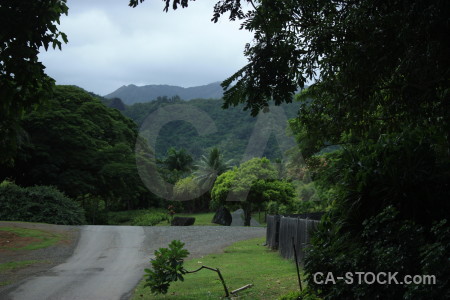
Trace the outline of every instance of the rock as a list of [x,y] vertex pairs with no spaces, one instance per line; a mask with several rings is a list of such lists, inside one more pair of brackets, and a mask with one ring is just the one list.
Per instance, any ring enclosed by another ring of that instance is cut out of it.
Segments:
[[195,218],[191,217],[174,217],[172,221],[171,222],[171,226],[189,226],[194,224],[195,222]]
[[226,226],[230,226],[232,222],[232,218],[231,214],[228,209],[224,208],[226,207],[221,206],[216,212],[213,218],[212,223],[213,223]]

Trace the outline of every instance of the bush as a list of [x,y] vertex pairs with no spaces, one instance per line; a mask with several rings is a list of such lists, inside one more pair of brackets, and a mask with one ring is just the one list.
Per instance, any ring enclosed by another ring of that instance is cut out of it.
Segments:
[[156,295],[159,294],[166,294],[171,283],[179,280],[184,281],[183,275],[187,272],[184,268],[184,260],[189,254],[188,250],[183,249],[184,243],[174,239],[169,245],[168,248],[161,248],[154,252],[155,258],[151,260],[152,270],[148,269],[145,269],[146,275],[146,282],[145,287],[150,287],[152,293]]
[[[448,259],[450,255],[450,230],[446,220],[442,220],[430,228],[417,224],[410,220],[402,220],[398,211],[390,205],[378,215],[363,222],[363,229],[360,234],[352,233],[336,233],[332,222],[327,222],[327,215],[312,239],[312,246],[307,252],[305,270],[308,275],[308,286],[317,291],[319,295],[326,299],[450,299],[450,263]],[[437,284],[426,285],[386,284],[357,284],[355,275],[353,284],[346,284],[344,280],[336,280],[336,284],[316,284],[312,275],[318,272],[332,273],[334,278],[341,276],[345,278],[347,272],[353,273],[358,271],[372,272],[376,274],[382,272],[398,272],[397,278],[400,282],[405,275],[435,275]]]
[[153,226],[159,224],[159,223],[168,219],[168,215],[165,213],[148,211],[150,212],[140,215],[136,216],[132,221],[132,225],[139,226]]
[[[450,232],[447,219],[450,208],[450,162],[447,154],[443,154],[434,138],[425,131],[405,129],[405,132],[382,135],[377,141],[367,140],[355,145],[350,145],[337,152],[330,154],[316,175],[316,182],[332,188],[333,202],[329,212],[324,216],[312,239],[305,263],[305,270],[310,288],[326,299],[450,299]],[[397,272],[401,282],[403,275],[435,275],[437,283],[432,285],[380,284],[345,284],[345,280],[337,280],[335,284],[316,284],[313,280],[313,274],[320,272],[332,273],[334,277],[344,276],[348,271],[353,273],[360,271],[377,273],[382,272]]]
[[23,188],[5,180],[0,185],[0,220],[10,221],[40,222],[44,223],[70,225],[86,224],[84,211],[77,202],[69,198],[54,187],[46,186],[36,186]]

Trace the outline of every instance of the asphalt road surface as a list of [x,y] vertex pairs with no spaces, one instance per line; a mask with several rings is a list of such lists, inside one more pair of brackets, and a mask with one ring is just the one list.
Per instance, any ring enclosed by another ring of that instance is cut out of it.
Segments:
[[142,278],[145,268],[149,267],[149,260],[153,255],[154,250],[166,246],[171,240],[178,239],[185,243],[185,247],[191,253],[191,257],[197,257],[207,254],[217,252],[236,241],[264,236],[266,228],[211,226],[166,227],[111,226],[82,226],[79,241],[72,256],[65,262],[43,273],[25,280],[16,288],[6,295],[6,299],[23,300],[68,300],[77,299],[81,300],[128,299],[131,295],[134,288]]

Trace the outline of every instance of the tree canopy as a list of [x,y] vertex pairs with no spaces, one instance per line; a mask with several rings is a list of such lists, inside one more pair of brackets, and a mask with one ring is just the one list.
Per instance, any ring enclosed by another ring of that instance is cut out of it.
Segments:
[[[300,106],[297,120],[291,122],[301,150],[317,182],[324,188],[333,189],[330,211],[324,215],[306,258],[305,271],[310,275],[308,284],[322,299],[373,298],[445,298],[449,293],[448,271],[450,247],[447,214],[449,210],[450,120],[450,2],[443,0],[400,0],[384,1],[362,0],[289,0],[283,1],[261,0],[222,0],[214,5],[213,22],[226,13],[231,20],[240,20],[242,28],[253,32],[255,39],[244,48],[249,63],[221,84],[225,89],[223,107],[227,108],[241,103],[255,115],[273,100],[276,104],[292,101],[295,92],[309,81],[314,83],[297,98]],[[311,279],[316,272],[330,269],[335,275],[360,269],[382,270],[398,264],[402,274],[443,274],[435,286],[417,285],[349,285],[344,284],[318,285]],[[188,1],[167,0],[165,9],[187,6]],[[235,181],[228,171],[217,179],[216,185]],[[219,189],[213,190],[219,197]]]
[[99,196],[106,200],[110,200],[110,204],[121,208],[130,207],[138,204],[139,196],[148,193],[140,180],[136,167],[134,147],[137,139],[137,132],[136,125],[117,110],[108,108],[102,104],[100,100],[93,97],[82,89],[72,86],[56,86],[53,97],[49,99],[36,110],[25,114],[22,123],[29,137],[28,141],[23,146],[17,157],[14,168],[2,168],[1,177],[14,179],[17,183],[25,186],[40,185],[54,185],[71,197],[76,199],[80,199],[87,195]]
[[250,226],[251,213],[253,209],[262,207],[264,203],[271,201],[277,202],[281,204],[285,204],[291,201],[295,196],[295,189],[291,183],[283,180],[278,180],[278,172],[267,158],[254,158],[246,162],[242,163],[239,167],[235,167],[219,176],[216,181],[211,192],[212,201],[211,205],[214,207],[221,205],[232,205],[236,206],[236,202],[240,202],[238,205],[244,209],[245,221],[246,226]]

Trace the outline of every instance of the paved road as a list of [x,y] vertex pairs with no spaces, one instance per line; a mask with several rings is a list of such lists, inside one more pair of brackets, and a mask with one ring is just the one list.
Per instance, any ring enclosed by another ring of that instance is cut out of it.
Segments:
[[30,278],[7,295],[7,299],[28,300],[42,300],[47,299],[64,300],[81,299],[79,300],[129,299],[133,289],[142,278],[144,268],[149,267],[149,260],[155,249],[166,246],[172,239],[178,239],[186,243],[185,247],[191,252],[191,256],[195,257],[219,251],[224,247],[236,241],[265,235],[265,228],[224,227],[220,226],[160,227],[114,226],[82,226],[80,238],[74,253],[67,261],[38,276]]

